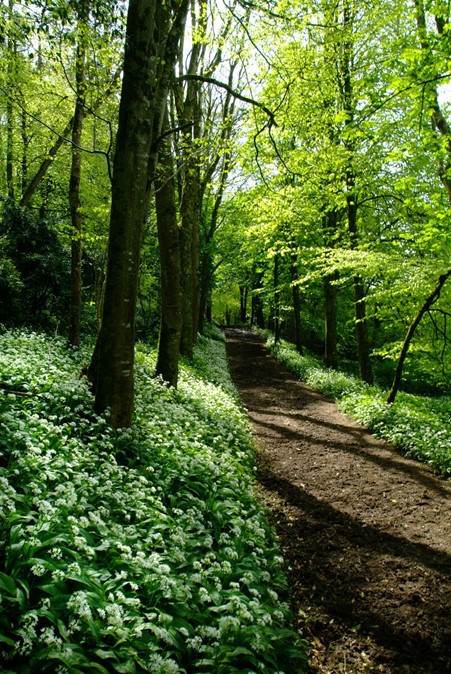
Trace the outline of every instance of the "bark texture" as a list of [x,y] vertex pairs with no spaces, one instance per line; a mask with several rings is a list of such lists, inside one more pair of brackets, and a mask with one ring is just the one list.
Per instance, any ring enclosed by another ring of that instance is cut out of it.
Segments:
[[175,190],[174,169],[169,142],[166,140],[160,151],[159,168],[156,179],[155,199],[160,257],[161,295],[161,316],[156,373],[172,386],[176,388],[178,379],[178,366],[182,321],[181,268],[179,237],[175,196]]
[[[325,312],[324,360],[327,366],[334,369],[337,368],[338,362],[337,340],[338,336],[337,327],[338,315],[338,290],[337,283],[339,276],[337,271],[333,270],[325,274],[323,281]],[[338,224],[338,214],[336,210],[331,210],[324,216],[323,221],[324,240],[326,245],[334,245],[334,238]]]
[[71,294],[69,324],[69,343],[75,346],[80,345],[80,333],[82,294],[82,217],[80,207],[80,188],[82,164],[82,153],[80,149],[82,141],[83,124],[85,116],[85,93],[86,89],[85,74],[85,61],[86,57],[85,36],[89,12],[89,1],[83,0],[78,6],[78,36],[76,60],[76,100],[72,133],[72,154],[69,187],[69,203],[72,227],[71,248]]
[[296,260],[296,256],[294,254],[292,263],[290,266],[290,274],[294,320],[295,334],[295,343],[297,352],[301,354],[303,353],[301,318],[301,300],[299,286],[297,283],[298,277],[298,272]]
[[174,3],[161,3],[157,0],[131,0],[128,12],[123,79],[113,177],[108,256],[102,323],[95,352],[96,362],[92,364],[91,371],[94,375],[96,392],[95,407],[99,413],[109,409],[110,423],[117,428],[131,425],[134,399],[134,362],[135,316],[143,225],[149,211],[150,192],[154,180],[157,157],[157,146],[161,133],[170,77],[172,73],[184,24],[188,2],[184,0]]

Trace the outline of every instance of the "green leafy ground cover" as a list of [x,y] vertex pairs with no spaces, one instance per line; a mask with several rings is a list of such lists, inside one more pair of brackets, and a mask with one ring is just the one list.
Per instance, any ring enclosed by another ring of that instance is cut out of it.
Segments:
[[13,673],[148,672],[154,674],[195,673],[215,674],[303,672],[304,644],[289,626],[289,611],[283,599],[286,584],[281,557],[264,512],[254,496],[253,453],[247,426],[226,370],[224,343],[202,338],[192,366],[183,365],[179,390],[172,391],[152,375],[156,353],[145,345],[138,347],[136,421],[132,430],[117,433],[92,412],[92,400],[85,381],[79,378],[82,360],[89,354],[69,350],[61,339],[35,333],[14,331],[0,335],[0,373],[5,387],[31,394],[21,396],[2,389],[0,398],[0,671]]
[[334,398],[340,409],[366,427],[377,436],[385,439],[412,457],[431,466],[437,473],[448,479],[451,475],[451,396],[432,397],[408,394],[400,392],[394,404],[390,405],[386,403],[388,392],[377,386],[370,386],[352,375],[326,368],[319,359],[309,354],[301,356],[291,344],[283,341],[275,345],[273,336],[269,333],[262,332],[275,357],[282,362],[303,381],[315,389]]

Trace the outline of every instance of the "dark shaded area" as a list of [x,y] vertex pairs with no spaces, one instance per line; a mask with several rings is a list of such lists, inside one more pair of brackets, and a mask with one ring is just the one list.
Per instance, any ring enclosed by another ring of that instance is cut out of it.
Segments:
[[262,495],[269,506],[288,565],[292,606],[297,620],[310,644],[311,672],[336,673],[385,672],[391,674],[441,674],[451,671],[451,547],[449,485],[435,476],[430,469],[404,456],[340,413],[333,402],[302,383],[272,358],[262,340],[246,330],[227,329],[227,348],[232,376],[249,414],[259,452],[258,464]]
[[42,214],[38,216],[28,209],[23,209],[9,201],[5,204],[3,216],[0,220],[0,322],[8,327],[24,325],[47,329],[52,328],[66,315],[69,300],[70,278],[70,252],[64,248],[53,228],[53,224]]

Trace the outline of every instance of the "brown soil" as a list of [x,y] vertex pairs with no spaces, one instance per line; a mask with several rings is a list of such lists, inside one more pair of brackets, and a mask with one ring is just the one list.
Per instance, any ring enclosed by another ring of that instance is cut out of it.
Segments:
[[451,671],[451,546],[449,484],[437,478],[427,467],[407,458],[338,411],[334,402],[300,382],[272,357],[263,342],[248,330],[227,329],[227,349],[232,377],[248,412],[258,450],[258,466],[262,495],[269,506],[289,568],[290,595],[295,618],[308,642],[311,671],[331,674],[381,672],[392,674],[444,674]]

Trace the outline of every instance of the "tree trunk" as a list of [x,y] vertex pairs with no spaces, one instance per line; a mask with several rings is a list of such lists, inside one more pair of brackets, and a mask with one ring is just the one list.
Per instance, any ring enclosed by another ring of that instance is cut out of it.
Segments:
[[294,315],[295,339],[296,349],[301,356],[303,352],[301,322],[301,302],[298,282],[298,271],[296,261],[296,255],[293,255],[293,261],[290,267],[290,275],[292,294],[293,311]]
[[274,327],[275,343],[277,344],[280,340],[281,327],[280,322],[280,300],[279,277],[279,266],[280,256],[276,253],[274,260],[273,280],[274,300]]
[[185,148],[185,153],[182,192],[180,208],[181,218],[181,236],[180,240],[182,265],[183,320],[181,342],[181,353],[191,359],[193,355],[193,348],[197,337],[199,317],[199,278],[200,212],[201,208],[200,199],[200,170],[198,158],[196,154],[196,141],[199,137],[199,117],[200,113],[199,92],[200,87],[198,82],[189,82],[186,100],[184,107],[183,123],[193,122],[193,127],[184,137],[183,143]]
[[[213,206],[209,223],[202,229],[203,236],[200,247],[203,252],[201,259],[199,272],[200,286],[199,295],[200,299],[199,314],[199,331],[202,332],[205,318],[211,322],[211,302],[212,284],[215,270],[212,250],[214,237],[217,229],[219,212],[222,202],[227,179],[230,171],[231,159],[231,149],[230,140],[233,128],[235,100],[228,90],[222,110],[222,127],[219,146],[209,165],[204,168],[200,189],[200,221],[206,218],[205,212],[209,209],[204,207],[204,198],[207,187],[213,180],[215,172],[222,162],[216,194],[210,194],[213,198]],[[232,86],[236,64],[230,65],[228,84]],[[209,317],[205,315],[209,307]]]
[[449,277],[451,277],[451,269],[444,274],[440,276],[437,284],[433,291],[426,299],[410,326],[405,337],[398,360],[393,382],[387,401],[390,404],[394,402],[400,386],[403,368],[408,351],[410,343],[419,324],[423,316],[439,298],[443,286]]
[[22,148],[21,175],[21,191],[23,191],[27,182],[28,178],[28,151],[30,140],[28,133],[27,121],[27,117],[25,112],[23,109],[22,113],[21,124]]
[[180,244],[182,265],[183,320],[181,342],[181,353],[191,360],[193,351],[198,325],[198,313],[199,309],[198,298],[199,282],[198,278],[199,262],[199,221],[200,211],[198,169],[193,166],[186,166],[185,177],[181,205],[181,213],[182,225],[180,233]]
[[174,169],[171,154],[170,143],[166,140],[160,151],[159,167],[155,183],[155,198],[160,258],[161,282],[161,316],[156,373],[172,386],[176,388],[178,379],[178,367],[182,321],[181,266],[179,240],[179,230],[176,211]]
[[324,277],[325,318],[325,349],[324,356],[326,365],[331,368],[336,369],[338,365],[337,344],[337,323],[338,301],[338,291],[336,283],[339,277],[338,272],[334,272]]
[[254,323],[261,329],[265,329],[265,323],[263,309],[263,303],[259,293],[258,293],[262,286],[262,281],[263,275],[259,273],[257,277],[253,284],[253,290],[257,292],[252,292],[252,314],[251,323],[254,324]]
[[358,351],[358,355],[361,379],[369,384],[373,384],[373,375],[370,357],[370,350],[368,330],[368,324],[366,318],[366,312],[365,293],[362,280],[359,276],[355,276],[353,281],[354,285],[355,308],[356,328]]
[[[438,163],[438,174],[447,192],[448,199],[451,204],[451,179],[450,175],[451,161],[451,128],[444,114],[440,105],[437,87],[437,81],[429,82],[426,90],[431,92],[431,100],[429,105],[431,112],[431,124],[433,131],[443,139],[446,152],[445,158],[439,156]],[[424,52],[427,59],[430,59],[433,52],[430,44],[436,42],[436,35],[431,39],[428,33],[428,24],[426,19],[424,2],[421,0],[415,0],[416,20],[418,33],[421,47]],[[437,32],[442,38],[448,24],[438,13],[434,15]],[[435,8],[439,10],[440,4]]]
[[[323,281],[325,308],[325,346],[324,355],[326,366],[336,369],[338,365],[337,344],[337,324],[338,302],[338,292],[337,283],[339,276],[338,271],[334,271],[325,274]],[[325,245],[334,245],[338,221],[338,214],[336,209],[329,211],[323,218],[323,226]]]
[[199,295],[200,299],[199,308],[199,332],[202,333],[204,329],[205,320],[207,317],[208,304],[211,290],[211,286],[213,275],[213,262],[211,254],[207,246],[204,244],[205,249],[202,255],[200,266],[200,290]]
[[[6,113],[6,171],[7,191],[8,197],[13,201],[15,197],[14,178],[14,113],[12,99],[12,94],[16,85],[14,81],[16,50],[16,41],[12,33],[13,28],[11,28],[7,35],[6,49],[7,55],[7,90]],[[9,0],[8,11],[8,17],[12,27],[13,25],[14,0]]]
[[[361,379],[369,384],[373,384],[373,375],[370,357],[370,349],[368,329],[368,323],[366,319],[366,307],[364,285],[362,279],[359,275],[355,275],[353,279],[355,320],[358,356],[360,375]],[[352,172],[348,170],[347,175],[347,185],[348,189],[347,198],[347,206],[348,228],[350,233],[351,245],[353,249],[357,249],[357,207],[354,182],[354,176]]]
[[78,5],[78,37],[76,59],[76,101],[72,131],[72,155],[69,188],[69,202],[72,226],[71,245],[71,289],[69,331],[69,343],[77,347],[80,343],[80,332],[82,297],[82,218],[80,208],[80,189],[82,158],[82,154],[80,150],[82,138],[83,123],[85,115],[85,97],[86,85],[85,78],[86,38],[85,33],[87,26],[89,11],[89,2],[85,0]]
[[[200,294],[200,282],[199,275],[200,253],[201,185],[199,153],[201,132],[201,84],[197,81],[191,80],[186,83],[186,94],[183,99],[183,85],[181,81],[176,92],[178,103],[180,127],[191,127],[182,134],[182,148],[180,148],[181,170],[181,197],[180,204],[181,226],[182,289],[183,319],[181,341],[181,353],[191,359],[199,328]],[[198,72],[205,46],[201,37],[206,37],[207,17],[207,0],[200,0],[191,4],[191,24],[199,39],[194,41],[191,51],[187,73],[192,76]]]
[[239,285],[240,297],[240,321],[242,324],[246,324],[247,312],[247,304],[248,288],[246,284],[245,286]]
[[[346,30],[343,46],[342,68],[344,107],[346,112],[345,125],[350,132],[347,136],[344,143],[348,153],[348,165],[346,171],[346,199],[348,228],[352,249],[358,249],[357,217],[358,209],[356,187],[356,180],[353,162],[356,153],[355,144],[351,131],[354,123],[355,109],[352,75],[353,75],[352,66],[354,59],[353,28],[353,3],[346,0],[344,4],[343,15],[343,26]],[[355,318],[358,358],[361,379],[369,384],[373,384],[373,376],[370,355],[370,349],[366,311],[364,285],[360,275],[355,275],[353,280],[355,305]]]
[[168,84],[176,59],[181,34],[184,28],[188,0],[181,0],[177,3],[162,3],[157,0],[130,0],[128,12],[123,79],[113,177],[108,256],[102,323],[90,370],[96,378],[95,387],[96,391],[95,408],[98,413],[109,409],[110,422],[115,428],[131,426],[134,396],[134,358],[135,318],[142,234],[144,221],[148,215],[150,192],[153,183],[157,156],[157,143],[160,137],[167,98]]
[[20,206],[23,207],[27,205],[47,171],[52,164],[53,160],[62,144],[67,140],[67,137],[71,131],[74,120],[74,118],[72,117],[47,154],[46,158],[42,162],[37,171],[29,183],[24,191],[20,202]]

